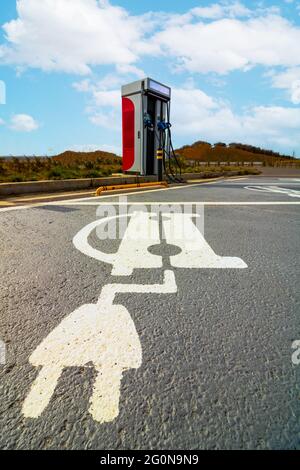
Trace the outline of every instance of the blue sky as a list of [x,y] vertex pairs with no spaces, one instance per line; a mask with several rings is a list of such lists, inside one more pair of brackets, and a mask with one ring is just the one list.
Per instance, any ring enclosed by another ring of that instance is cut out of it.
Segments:
[[[0,155],[53,154],[69,149],[88,150],[97,148],[121,152],[120,85],[149,75],[173,88],[172,115],[174,142],[178,146],[199,140],[249,143],[291,154],[300,155],[300,0],[264,1],[180,1],[172,0],[145,2],[130,0],[120,1],[90,0],[0,0],[0,80],[6,85],[6,103],[0,104]],[[4,97],[0,86],[0,102],[4,102]]]

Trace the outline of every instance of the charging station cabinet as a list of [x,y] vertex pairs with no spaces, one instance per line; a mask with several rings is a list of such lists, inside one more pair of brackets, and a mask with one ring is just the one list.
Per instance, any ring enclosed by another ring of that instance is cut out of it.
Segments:
[[159,123],[169,121],[170,115],[171,88],[168,87],[150,78],[136,81],[122,87],[122,122],[123,144],[123,172],[139,174],[143,176],[155,175],[159,175],[159,161],[157,155],[159,155],[159,149],[162,148],[161,135],[159,131]]

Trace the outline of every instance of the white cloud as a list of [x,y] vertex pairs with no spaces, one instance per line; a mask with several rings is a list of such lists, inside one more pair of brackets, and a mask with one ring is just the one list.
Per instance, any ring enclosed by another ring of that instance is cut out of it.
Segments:
[[197,73],[215,72],[222,74],[238,69],[245,70],[256,65],[270,67],[279,66],[292,67],[300,65],[300,28],[282,17],[277,6],[265,9],[261,6],[251,10],[238,1],[219,2],[211,5],[193,8],[180,15],[161,12],[151,12],[138,16],[132,16],[124,8],[110,4],[108,0],[17,0],[18,18],[3,25],[7,41],[0,48],[0,59],[5,63],[15,64],[19,72],[26,67],[34,67],[49,71],[54,70],[87,75],[96,65],[115,65],[118,74],[131,73],[139,77],[144,75],[143,70],[136,66],[137,61],[147,55],[168,57],[171,67],[175,64],[182,69]]
[[104,90],[100,90],[98,91],[94,91],[93,94],[96,106],[102,107],[111,106],[120,106],[121,94],[120,90],[110,90],[102,91]]
[[[103,76],[99,79],[86,79],[73,83],[73,87],[80,92],[90,92],[93,94],[95,94],[102,91],[120,89],[121,87],[126,81],[130,82],[137,78],[136,70],[134,68],[129,70],[127,74],[123,69],[122,73],[119,72],[109,73]],[[141,77],[147,76],[143,71]]]
[[241,113],[235,113],[229,103],[211,97],[196,89],[175,89],[173,91],[172,117],[174,126],[174,136],[181,136],[190,140],[207,140],[212,142],[221,141],[228,142],[237,141],[266,147],[279,147],[291,149],[300,145],[299,129],[300,125],[300,109],[270,106],[256,106],[248,108]]
[[[147,55],[166,59],[172,70],[177,69],[194,74],[203,73],[225,74],[235,70],[246,70],[257,65],[273,70],[271,86],[288,91],[292,104],[300,104],[300,27],[281,16],[278,7],[265,9],[261,6],[251,10],[238,1],[231,2],[221,1],[212,5],[193,8],[180,15],[161,12],[132,16],[123,8],[111,4],[106,0],[17,0],[18,18],[5,24],[6,43],[0,47],[0,60],[17,66],[18,72],[27,67],[34,67],[49,71],[60,71],[79,74],[89,74],[96,65],[114,65],[116,73],[110,72],[97,81],[93,77],[74,83],[75,90],[88,94],[89,101],[86,111],[91,122],[100,127],[120,131],[121,125],[120,102],[120,87],[125,80],[145,76],[144,71],[137,66],[138,61]],[[255,106],[237,114],[228,103],[209,96],[193,86],[174,89],[172,106],[175,134],[199,139],[214,140],[241,140],[251,143],[290,146],[299,141],[295,124],[299,127],[299,109],[279,107]],[[16,130],[29,131],[37,129],[39,125],[30,115],[15,115],[9,126]]]
[[38,129],[39,128],[39,124],[34,118],[29,115],[25,114],[17,114],[12,117],[10,122],[10,126],[9,126],[12,130],[20,132],[31,132]]
[[72,146],[68,149],[71,150],[81,152],[93,152],[99,150],[115,153],[117,155],[121,155],[121,147],[117,145],[97,144],[77,144]]
[[[205,140],[213,142],[222,140],[227,143],[237,141],[271,148],[275,146],[292,151],[295,147],[300,145],[300,136],[299,132],[300,122],[300,108],[295,108],[275,106],[253,106],[238,113],[234,112],[230,103],[210,96],[194,86],[193,81],[188,81],[185,87],[172,87],[172,107],[171,118],[174,139],[178,142],[183,141]],[[119,89],[109,90],[102,90],[97,93],[92,87],[89,91],[93,104],[87,109],[90,121],[95,125],[109,130],[121,131],[121,101]]]
[[155,34],[152,40],[171,61],[170,57],[177,62],[177,68],[194,73],[201,73],[216,72],[220,74],[224,74],[234,70],[246,70],[256,65],[262,65],[266,67],[283,66],[295,66],[300,65],[300,28],[294,25],[280,16],[272,14],[267,14],[245,20],[230,18],[224,18],[214,21],[206,22],[198,21],[194,22],[189,17],[185,23],[180,25],[172,24],[167,25],[165,29]]
[[135,62],[138,57],[133,47],[140,42],[144,24],[141,18],[130,16],[123,8],[111,5],[105,0],[17,0],[17,6],[18,18],[3,25],[8,44],[0,47],[0,58],[7,63],[12,63],[25,67],[36,67],[47,71],[55,70],[80,74],[86,74],[90,72],[92,66],[100,64],[117,64],[127,66]]
[[141,69],[133,65],[127,64],[116,64],[116,69],[119,74],[132,74],[136,76],[138,78],[143,78],[146,76],[145,72]]
[[289,96],[290,101],[294,104],[300,104],[300,67],[294,67],[296,68],[291,68],[281,73],[276,74],[276,73],[271,74],[272,80],[272,86],[275,88],[283,89],[287,91]]
[[162,22],[167,28],[171,26],[179,26],[191,23],[197,19],[201,18],[207,20],[215,20],[227,17],[231,18],[252,16],[255,13],[238,1],[232,2],[225,2],[215,3],[208,6],[195,7],[182,14],[168,14],[160,13],[160,19],[157,13],[154,19],[157,28]]
[[4,81],[0,80],[0,105],[5,105],[6,103],[6,85]]
[[103,144],[101,147],[102,150],[109,152],[115,153],[115,154],[120,156],[122,153],[121,146],[119,145],[115,145]]
[[217,19],[225,17],[240,17],[251,16],[251,11],[249,9],[239,2],[232,2],[234,3],[223,4],[219,3],[213,4],[207,7],[196,7],[191,10],[192,15],[199,17],[210,19]]
[[108,109],[103,110],[99,110],[91,109],[89,119],[91,123],[97,126],[105,129],[114,130],[120,132],[121,128],[121,115],[120,111],[116,108]]
[[118,75],[108,74],[98,81],[84,80],[73,83],[73,87],[80,92],[87,93],[89,96],[89,104],[86,108],[86,112],[89,116],[90,122],[96,126],[111,130],[120,131],[121,127],[121,116],[120,112],[121,100],[121,93],[120,88],[123,79]]
[[77,91],[82,92],[88,92],[90,89],[91,83],[89,79],[84,79],[86,80],[80,80],[82,81],[73,83],[73,86]]

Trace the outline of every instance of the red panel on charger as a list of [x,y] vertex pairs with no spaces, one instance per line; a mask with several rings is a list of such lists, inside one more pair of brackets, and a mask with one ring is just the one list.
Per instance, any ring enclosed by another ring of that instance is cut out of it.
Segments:
[[129,171],[134,164],[135,158],[135,109],[134,104],[129,98],[123,97],[122,100],[122,120],[123,142],[123,171]]

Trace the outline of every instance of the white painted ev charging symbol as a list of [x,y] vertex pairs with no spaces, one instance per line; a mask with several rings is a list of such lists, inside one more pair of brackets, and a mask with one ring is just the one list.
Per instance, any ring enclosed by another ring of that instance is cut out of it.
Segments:
[[217,269],[228,268],[243,269],[248,267],[242,259],[234,257],[223,257],[216,254],[206,241],[204,237],[193,222],[191,214],[173,213],[175,214],[168,214],[163,222],[164,231],[167,243],[171,245],[175,245],[181,249],[181,253],[171,257],[170,263],[173,267],[189,269],[194,268],[213,268]]
[[29,360],[32,365],[42,368],[32,387],[23,405],[23,413],[26,417],[37,418],[46,408],[53,394],[59,378],[64,368],[77,366],[90,367],[94,366],[98,374],[94,386],[89,410],[95,421],[102,423],[111,421],[119,415],[119,406],[120,386],[123,372],[132,368],[138,369],[142,362],[142,349],[134,323],[125,306],[112,304],[117,293],[177,293],[177,288],[174,273],[166,270],[163,284],[145,285],[123,284],[111,284],[104,286],[97,304],[89,304],[81,306],[62,321],[43,341],[33,353]]
[[[132,216],[117,253],[108,254],[94,248],[89,244],[88,237],[97,227],[115,219],[127,216],[115,216],[93,222],[85,227],[74,237],[73,242],[76,248],[87,256],[112,265],[112,275],[121,276],[127,276],[132,274],[134,269],[162,268],[162,257],[151,253],[147,250],[153,245],[160,244],[159,223],[155,218],[156,214],[149,212],[134,212]],[[165,213],[163,217],[163,227],[167,243],[181,248],[181,253],[171,257],[171,263],[173,267],[190,269],[195,268],[228,268],[243,269],[248,267],[240,258],[217,256],[193,222],[193,214],[175,213]],[[139,232],[142,226],[143,232]]]
[[[124,306],[113,304],[116,293],[140,293],[169,294],[178,292],[173,271],[165,271],[163,284],[146,285],[132,284],[109,284],[103,287],[97,304],[89,304],[81,306],[64,319],[42,342],[33,353],[29,360],[32,365],[41,369],[23,405],[22,412],[27,418],[38,418],[48,405],[64,368],[77,366],[94,367],[97,372],[97,376],[90,401],[90,412],[94,420],[100,423],[112,421],[118,416],[121,378],[124,370],[140,368],[142,361],[142,349],[136,328],[128,310]],[[88,256],[112,265],[112,275],[129,275],[137,268],[162,268],[162,257],[152,254],[147,250],[150,246],[160,243],[159,221],[153,213],[138,212],[133,214],[117,253],[108,254],[92,247],[88,242],[88,238],[92,231],[101,225],[121,216],[116,216],[98,220],[84,227],[73,239],[75,247]],[[248,266],[239,258],[223,257],[216,255],[192,221],[192,215],[167,213],[163,215],[163,226],[167,242],[180,247],[181,253],[170,258],[172,267],[197,268],[244,268]],[[184,228],[183,234],[178,228]],[[142,226],[142,231],[137,230]]]
[[5,365],[6,363],[6,344],[0,338],[0,365]]
[[91,233],[100,226],[121,218],[128,215],[114,216],[98,220],[86,226],[74,237],[73,242],[76,248],[87,256],[112,265],[112,275],[119,276],[128,276],[132,274],[134,269],[139,268],[149,269],[152,268],[162,268],[162,257],[151,254],[147,249],[152,245],[160,243],[159,228],[158,221],[153,220],[157,214],[142,212],[133,212],[117,253],[109,254],[94,248],[89,244],[88,238]]

